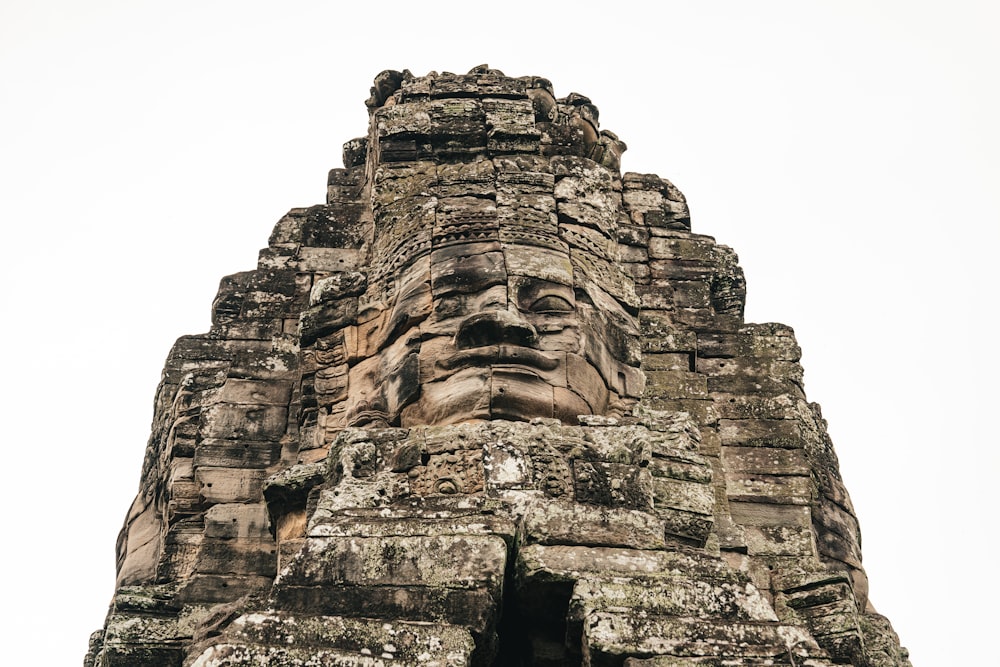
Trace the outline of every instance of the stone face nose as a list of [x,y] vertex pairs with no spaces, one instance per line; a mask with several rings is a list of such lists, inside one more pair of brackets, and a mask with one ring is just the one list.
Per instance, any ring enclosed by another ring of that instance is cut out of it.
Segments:
[[472,315],[464,320],[456,335],[456,348],[467,349],[494,345],[507,344],[528,347],[532,347],[537,339],[537,330],[517,313],[509,310],[492,310]]

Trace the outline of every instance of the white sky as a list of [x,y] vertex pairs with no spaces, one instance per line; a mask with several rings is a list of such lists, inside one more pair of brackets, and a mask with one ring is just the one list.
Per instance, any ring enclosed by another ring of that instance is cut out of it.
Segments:
[[558,95],[582,92],[600,107],[602,124],[629,144],[624,170],[657,173],[672,180],[689,198],[695,229],[737,249],[749,283],[747,321],[781,321],[794,327],[803,348],[808,397],[822,404],[860,520],[874,603],[892,620],[917,666],[988,663],[996,651],[979,648],[996,634],[995,517],[988,497],[1000,457],[992,418],[998,372],[992,277],[998,242],[1000,161],[1000,9],[991,0],[640,2],[355,3],[214,1],[0,0],[0,220],[5,234],[2,288],[7,379],[2,388],[5,466],[2,571],[6,573],[5,664],[81,664],[90,632],[100,627],[113,589],[115,539],[135,491],[162,362],[176,336],[208,330],[210,303],[222,275],[252,268],[275,222],[290,208],[323,202],[327,169],[340,166],[341,144],[366,132],[365,98],[374,75],[385,68],[463,72],[484,62],[513,76],[536,74],[552,79]]

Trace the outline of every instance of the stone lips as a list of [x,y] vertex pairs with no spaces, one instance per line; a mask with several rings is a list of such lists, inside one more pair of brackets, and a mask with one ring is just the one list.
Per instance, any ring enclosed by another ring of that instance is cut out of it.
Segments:
[[214,305],[211,332],[178,339],[163,370],[140,488],[119,539],[117,590],[105,627],[94,635],[85,665],[585,664],[590,665],[910,665],[889,623],[869,604],[857,523],[819,408],[805,400],[798,347],[788,326],[743,322],[745,283],[733,251],[691,231],[687,204],[677,187],[655,175],[618,172],[625,144],[598,125],[598,109],[581,94],[557,99],[548,79],[508,77],[483,65],[465,75],[383,71],[371,89],[369,135],[344,145],[344,168],[330,171],[326,204],[292,211],[277,224],[255,270],[224,278]]

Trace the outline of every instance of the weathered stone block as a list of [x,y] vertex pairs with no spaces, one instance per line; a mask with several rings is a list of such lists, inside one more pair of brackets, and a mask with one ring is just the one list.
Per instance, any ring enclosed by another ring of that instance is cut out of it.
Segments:
[[723,458],[728,471],[733,472],[782,476],[808,476],[810,472],[810,467],[804,451],[800,449],[784,449],[772,447],[750,447],[724,446],[723,451]]
[[495,516],[489,511],[466,510],[465,515],[459,510],[450,511],[440,506],[432,506],[422,510],[416,509],[405,512],[387,512],[376,510],[365,512],[360,510],[317,520],[309,527],[308,537],[414,537],[483,536],[488,535],[499,536],[507,545],[513,545],[518,532],[512,519]]
[[278,586],[317,586],[338,584],[369,587],[390,585],[399,587],[418,586],[465,589],[482,587],[499,597],[506,560],[506,545],[501,538],[489,535],[433,535],[423,536],[339,537],[309,538],[302,552],[283,570],[276,582]]
[[263,483],[267,475],[266,471],[262,469],[228,468],[217,468],[203,467],[196,470],[195,479],[200,486],[200,494],[204,502],[211,503],[237,503],[258,501],[262,496]]
[[801,350],[796,341],[792,329],[783,325],[747,325],[737,333],[707,333],[699,334],[699,356],[708,357],[742,357],[764,359],[779,359],[787,361],[798,361],[801,357]]
[[252,468],[266,468],[278,460],[280,453],[280,444],[274,441],[236,440],[206,439],[196,446],[194,461],[195,467]]
[[714,426],[718,421],[718,416],[713,403],[710,399],[686,398],[661,398],[653,396],[644,397],[644,403],[653,409],[668,412],[687,412],[696,422],[709,426]]
[[265,576],[252,574],[240,574],[196,573],[185,579],[184,584],[177,593],[176,599],[179,603],[194,605],[207,605],[219,603],[229,603],[248,595],[261,594],[268,590],[273,580],[273,572]]
[[643,370],[647,372],[652,371],[693,371],[693,354],[684,352],[664,352],[660,353],[648,353],[643,355],[642,362]]
[[708,264],[714,263],[717,259],[717,246],[713,238],[706,236],[679,233],[667,237],[657,236],[650,238],[648,246],[649,256],[653,259],[670,259],[702,262]]
[[655,456],[648,464],[650,472],[654,479],[663,478],[708,484],[712,481],[713,475],[711,467],[709,467],[708,460],[700,456],[680,456],[676,450],[671,452],[662,452]]
[[745,420],[719,419],[719,432],[722,438],[722,444],[727,447],[762,447],[796,449],[804,446],[801,425],[797,420],[773,419],[749,419]]
[[574,460],[572,464],[574,480],[574,498],[579,502],[643,510],[651,510],[653,497],[649,475],[640,468],[632,465],[594,461]]
[[713,511],[715,502],[711,486],[707,484],[666,478],[653,478],[652,483],[654,502],[657,508],[663,507],[682,510],[697,514],[711,515]]
[[292,262],[293,268],[299,271],[357,271],[361,264],[361,256],[359,251],[354,249],[313,247],[301,247],[298,252],[296,260]]
[[741,581],[741,575],[720,560],[696,551],[668,550],[642,550],[626,548],[592,547],[581,545],[550,545],[531,544],[522,547],[518,552],[517,571],[526,581],[551,582],[561,582],[574,581],[584,575],[600,574],[610,576],[644,576],[648,575],[685,576],[732,581]]
[[550,545],[561,544],[585,544],[591,546],[625,547],[643,549],[658,549],[664,546],[664,527],[662,522],[651,514],[634,510],[581,505],[559,501],[550,501],[531,505],[525,517],[525,537],[528,542]]
[[703,579],[694,574],[690,576],[653,577],[638,576],[627,580],[602,578],[579,579],[574,586],[569,611],[570,620],[581,621],[594,612],[613,609],[632,610],[637,614],[698,618],[734,621],[779,621],[767,599],[754,587],[745,581],[718,579]]
[[217,504],[207,510],[204,516],[204,536],[209,538],[247,540],[263,540],[270,541],[268,518],[265,507],[260,503],[235,503],[231,504]]
[[401,620],[450,623],[461,627],[476,635],[492,632],[497,620],[500,604],[496,596],[481,588],[471,589],[423,586],[409,587],[379,586],[365,587],[329,584],[322,586],[283,585],[275,588],[272,593],[275,605],[282,610],[299,614],[335,614],[382,619],[386,621]]
[[743,532],[749,554],[767,556],[811,556],[817,553],[812,529],[792,526],[743,526]]
[[745,395],[721,392],[712,392],[712,397],[721,417],[731,419],[760,419],[771,420],[792,419],[799,418],[803,413],[804,400],[789,394],[782,394],[771,396]]
[[733,520],[739,525],[777,527],[782,526],[793,526],[807,529],[811,524],[811,514],[809,506],[802,504],[777,504],[766,499],[760,502],[745,501],[730,497],[728,503],[729,510]]
[[653,370],[647,371],[646,396],[664,399],[697,399],[708,398],[708,388],[707,379],[704,375],[683,370]]
[[809,504],[814,496],[815,489],[810,478],[799,476],[757,475],[742,473],[727,474],[727,492],[730,499],[751,502],[772,502],[782,504]]
[[787,654],[789,646],[799,644],[815,652],[816,656],[822,655],[815,642],[804,629],[793,626],[756,622],[717,622],[707,623],[691,618],[677,618],[666,616],[641,616],[610,612],[594,612],[585,619],[583,625],[585,649],[591,665],[610,665],[627,655],[722,656],[746,656],[776,658]]
[[701,513],[661,506],[654,509],[654,513],[663,521],[665,534],[669,542],[704,547],[714,525],[714,517],[710,514]]
[[390,661],[411,665],[422,664],[443,667],[462,667],[468,664],[474,648],[473,638],[462,628],[440,624],[397,622],[327,616],[299,616],[278,612],[245,614],[235,619],[227,629],[223,640],[216,640],[195,658],[192,667],[256,664],[377,667]]

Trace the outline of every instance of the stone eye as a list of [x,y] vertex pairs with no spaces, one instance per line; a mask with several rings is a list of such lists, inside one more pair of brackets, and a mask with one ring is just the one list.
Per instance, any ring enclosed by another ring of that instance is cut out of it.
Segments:
[[530,311],[538,313],[568,313],[574,311],[574,306],[567,300],[559,296],[553,295],[547,295],[538,299],[531,304]]

